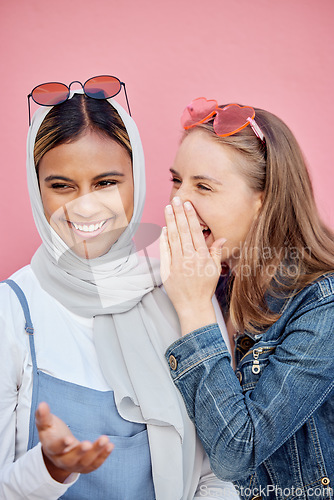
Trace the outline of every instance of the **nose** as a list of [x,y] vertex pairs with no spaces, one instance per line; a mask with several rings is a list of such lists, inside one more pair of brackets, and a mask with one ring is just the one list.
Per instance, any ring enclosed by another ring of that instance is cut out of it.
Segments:
[[195,198],[193,191],[189,185],[189,187],[184,184],[186,183],[182,183],[176,191],[174,188],[171,194],[171,201],[173,197],[179,197],[181,200],[182,204],[188,201],[192,204],[193,208],[194,208],[198,218],[200,219],[197,208],[197,201]]
[[72,200],[66,204],[66,209],[71,219],[76,218],[83,221],[83,220],[92,221],[96,219],[101,212],[101,204],[97,193],[93,192],[89,192],[89,193],[81,195]]
[[182,203],[186,202],[184,201],[190,201],[193,205],[193,198],[190,189],[182,183],[178,189],[172,193],[174,198],[174,196],[176,196],[180,198]]

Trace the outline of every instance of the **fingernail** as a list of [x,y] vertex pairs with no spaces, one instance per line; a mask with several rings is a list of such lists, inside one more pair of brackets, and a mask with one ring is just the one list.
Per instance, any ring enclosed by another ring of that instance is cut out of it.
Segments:
[[162,231],[163,235],[167,235],[167,228],[165,225],[162,229]]
[[82,451],[87,451],[91,449],[92,448],[92,444],[89,442],[83,442],[82,441],[81,446]]
[[181,204],[181,200],[180,198],[176,196],[177,197],[174,197],[172,201],[173,201],[173,202],[176,206],[180,206]]
[[107,452],[110,453],[113,449],[113,443],[112,445],[111,443],[107,445]]
[[168,214],[172,214],[173,212],[172,206],[171,205],[167,205],[166,208],[166,213]]
[[192,204],[188,201],[187,200],[184,204],[184,206],[188,212],[189,211],[192,209]]

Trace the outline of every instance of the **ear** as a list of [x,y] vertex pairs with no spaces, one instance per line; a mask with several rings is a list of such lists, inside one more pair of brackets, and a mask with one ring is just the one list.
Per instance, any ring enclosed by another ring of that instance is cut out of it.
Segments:
[[255,196],[256,196],[255,201],[255,218],[257,217],[262,207],[264,198],[264,193],[262,192],[257,192]]

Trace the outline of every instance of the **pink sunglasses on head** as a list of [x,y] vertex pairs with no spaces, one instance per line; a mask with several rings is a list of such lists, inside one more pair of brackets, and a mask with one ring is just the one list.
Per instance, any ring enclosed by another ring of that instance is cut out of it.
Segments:
[[265,144],[264,135],[260,128],[255,121],[255,112],[253,108],[249,106],[242,107],[237,104],[228,104],[223,108],[219,108],[217,100],[209,100],[202,97],[194,100],[185,108],[181,117],[181,123],[184,129],[189,129],[194,127],[199,124],[209,122],[214,116],[213,127],[215,132],[218,136],[223,137],[233,135],[250,125],[256,136]]

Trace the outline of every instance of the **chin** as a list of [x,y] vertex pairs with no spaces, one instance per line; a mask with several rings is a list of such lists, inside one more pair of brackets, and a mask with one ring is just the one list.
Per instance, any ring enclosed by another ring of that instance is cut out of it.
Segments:
[[[125,229],[123,228],[115,230],[107,231],[94,238],[84,240],[76,235],[71,239],[68,235],[61,237],[68,247],[78,256],[83,259],[88,259],[90,260],[95,259],[104,255],[108,252],[118,239]],[[71,232],[71,237],[73,234]]]
[[95,259],[105,254],[109,251],[112,246],[114,242],[102,246],[94,244],[85,240],[81,242],[70,247],[73,252],[82,259],[86,259],[90,260]]

